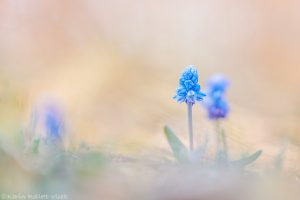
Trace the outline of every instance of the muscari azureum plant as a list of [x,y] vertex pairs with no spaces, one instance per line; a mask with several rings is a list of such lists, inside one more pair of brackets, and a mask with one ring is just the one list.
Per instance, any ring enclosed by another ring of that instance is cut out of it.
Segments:
[[188,116],[189,138],[190,149],[191,151],[194,149],[193,138],[193,131],[192,112],[192,108],[194,104],[198,101],[198,102],[202,101],[204,96],[207,96],[199,90],[202,88],[198,82],[198,71],[192,64],[185,69],[180,78],[179,82],[179,86],[176,91],[176,95],[173,98],[179,103],[185,103],[187,104]]
[[[193,133],[192,109],[195,103],[203,100],[206,95],[201,92],[201,87],[198,81],[198,70],[193,65],[189,65],[183,72],[179,80],[179,86],[176,91],[176,94],[173,98],[179,103],[186,103],[187,107],[188,119],[189,143],[191,153],[194,150]],[[176,159],[184,162],[189,160],[189,151],[185,146],[173,132],[169,127],[165,127],[165,134],[172,149]]]
[[[40,143],[42,142],[46,145],[50,147],[61,148],[63,142],[65,130],[65,118],[64,113],[61,107],[55,102],[47,102],[42,104],[32,116],[33,120],[37,120],[37,124],[34,123],[33,123],[31,128],[35,135],[35,137],[33,141],[32,149],[33,153],[37,154],[39,151]],[[41,128],[38,131],[34,129],[37,125]]]
[[217,156],[216,160],[227,160],[228,154],[227,149],[227,144],[224,131],[221,128],[221,121],[227,117],[229,113],[229,108],[228,103],[225,97],[226,96],[226,92],[229,85],[229,81],[223,76],[220,74],[218,74],[213,76],[208,80],[207,85],[207,97],[203,103],[204,107],[207,111],[207,115],[210,120],[214,123],[216,132],[217,140]]
[[207,97],[203,104],[207,111],[208,118],[214,123],[217,137],[217,151],[215,160],[217,164],[236,166],[244,166],[249,164],[255,161],[261,155],[262,151],[258,151],[251,155],[247,157],[242,157],[242,159],[235,161],[229,161],[227,142],[225,132],[221,125],[222,120],[223,120],[228,116],[229,112],[229,107],[228,103],[226,99],[226,92],[229,86],[229,82],[222,74],[218,74],[211,77],[207,83]]
[[41,105],[38,114],[41,130],[44,134],[39,134],[37,138],[33,141],[32,152],[39,157],[45,159],[41,165],[48,165],[48,173],[56,173],[58,169],[64,170],[65,166],[73,172],[77,171],[79,176],[87,176],[92,175],[95,173],[106,163],[107,159],[103,153],[95,149],[81,149],[81,147],[69,148],[64,146],[65,139],[70,136],[66,129],[66,114],[63,109],[58,103],[54,101],[50,101]]
[[[202,101],[205,96],[204,105],[207,111],[209,119],[215,123],[216,129],[216,133],[218,137],[218,144],[217,155],[215,159],[215,164],[217,165],[222,164],[222,166],[243,167],[255,161],[261,155],[262,151],[258,151],[249,156],[243,157],[238,160],[230,161],[228,157],[228,150],[225,133],[220,124],[221,120],[227,118],[229,111],[229,107],[225,97],[229,82],[226,78],[221,75],[215,75],[208,81],[207,86],[208,86],[207,95],[200,91],[201,87],[198,82],[198,71],[192,64],[185,69],[180,78],[179,82],[179,86],[176,91],[176,95],[173,97],[178,103],[187,103],[188,116],[189,132],[190,152],[169,127],[165,127],[164,131],[168,141],[172,149],[175,158],[181,162],[190,162],[193,154],[198,151],[194,151],[193,138],[192,112],[192,108],[195,103]],[[204,153],[197,155],[195,156],[204,156]],[[220,148],[220,144],[222,144],[222,148]]]

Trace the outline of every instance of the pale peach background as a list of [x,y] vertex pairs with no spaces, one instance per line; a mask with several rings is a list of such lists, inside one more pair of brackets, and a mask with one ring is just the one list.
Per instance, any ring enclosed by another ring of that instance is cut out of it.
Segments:
[[[300,65],[300,19],[300,2],[295,0],[279,1],[240,1],[236,0],[164,1],[153,0],[149,1],[130,0],[124,1],[71,0],[59,1],[34,1],[0,0],[0,114],[1,132],[11,134],[15,129],[17,124],[26,125],[31,108],[45,96],[56,98],[67,110],[70,133],[76,142],[84,141],[91,144],[110,144],[114,150],[124,146],[128,150],[137,151],[146,148],[168,148],[162,134],[163,124],[169,124],[181,137],[186,139],[186,119],[185,106],[176,104],[172,99],[180,72],[189,64],[198,65],[202,85],[213,73],[223,73],[231,80],[231,86],[228,97],[231,103],[232,112],[229,120],[224,123],[232,148],[244,151],[251,151],[257,148],[265,149],[264,159],[269,160],[279,150],[287,135],[292,142],[290,156],[291,163],[297,156],[297,149],[300,127],[300,89],[299,85]],[[194,108],[195,118],[196,139],[199,143],[204,133],[210,134],[212,127],[206,120],[204,111],[198,106]]]

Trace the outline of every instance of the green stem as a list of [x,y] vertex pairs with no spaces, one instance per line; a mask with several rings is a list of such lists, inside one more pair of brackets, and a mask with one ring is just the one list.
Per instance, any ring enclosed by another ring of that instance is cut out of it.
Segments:
[[220,122],[220,120],[216,120],[215,125],[217,137],[217,151],[218,155],[220,152],[221,154],[223,158],[223,159],[227,160],[228,158],[228,149],[226,136],[224,131],[221,127]]
[[221,130],[221,135],[223,144],[223,148],[224,154],[226,161],[228,158],[228,147],[226,135],[224,131],[225,130]]
[[217,120],[215,122],[215,129],[217,140],[217,153],[219,153],[221,149],[221,144],[220,146],[221,142],[221,138],[220,135],[221,137],[220,130],[220,122],[221,121]]
[[188,119],[189,135],[189,139],[190,151],[193,151],[194,147],[193,142],[193,130],[192,115],[192,108],[193,104],[191,103],[187,103],[188,111]]

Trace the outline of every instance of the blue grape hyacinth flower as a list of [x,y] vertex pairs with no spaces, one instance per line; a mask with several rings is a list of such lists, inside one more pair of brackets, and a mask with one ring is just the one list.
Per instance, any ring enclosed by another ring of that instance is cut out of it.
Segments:
[[221,74],[217,74],[217,75],[212,76],[207,83],[208,90],[208,95],[212,98],[222,98],[225,94],[229,85],[229,81],[222,75]]
[[196,101],[202,101],[205,94],[200,91],[201,87],[199,83],[198,82],[198,71],[192,64],[185,69],[180,78],[179,82],[179,86],[176,91],[176,95],[173,97],[177,102],[181,103],[186,102],[187,104],[192,103],[190,104],[195,104]]
[[207,110],[209,119],[215,120],[219,119],[226,118],[229,112],[229,107],[227,101],[222,98],[209,99],[208,97],[208,100],[205,105]]
[[50,103],[50,104],[45,105],[44,110],[44,126],[46,130],[48,140],[53,141],[51,142],[56,142],[60,140],[61,140],[63,132],[64,132],[64,120],[63,113],[59,106],[55,105],[57,104]]
[[214,75],[207,83],[208,90],[207,93],[208,95],[204,103],[204,105],[208,113],[208,117],[213,120],[217,120],[222,118],[226,118],[229,112],[229,107],[227,102],[225,98],[226,91],[229,85],[229,81],[223,76],[218,74],[219,75]]

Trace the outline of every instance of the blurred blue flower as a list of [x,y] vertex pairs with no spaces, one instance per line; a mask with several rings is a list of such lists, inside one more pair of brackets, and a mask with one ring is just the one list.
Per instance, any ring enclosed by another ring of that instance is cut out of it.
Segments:
[[208,98],[208,99],[205,103],[205,104],[208,114],[209,119],[215,120],[223,118],[226,118],[229,112],[229,107],[227,101],[222,98],[212,99],[214,98]]
[[216,120],[223,118],[226,118],[229,112],[229,107],[227,102],[225,98],[226,91],[228,87],[229,83],[229,82],[224,76],[220,75],[214,75],[207,83],[208,89],[207,94],[208,92],[208,95],[204,103],[204,105],[208,113],[208,117],[211,119]]
[[56,141],[61,139],[64,131],[64,119],[63,114],[59,106],[55,104],[51,103],[44,106],[44,125],[47,132],[47,138],[53,141]]
[[221,74],[217,74],[217,75],[212,76],[207,83],[208,91],[208,96],[210,96],[212,98],[220,98],[225,95],[227,89],[229,85],[229,81],[222,75]]
[[179,82],[179,86],[176,91],[176,95],[173,97],[176,101],[180,103],[184,102],[193,104],[197,101],[201,101],[205,95],[200,90],[200,86],[198,82],[198,71],[192,64],[185,69],[180,78]]

